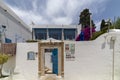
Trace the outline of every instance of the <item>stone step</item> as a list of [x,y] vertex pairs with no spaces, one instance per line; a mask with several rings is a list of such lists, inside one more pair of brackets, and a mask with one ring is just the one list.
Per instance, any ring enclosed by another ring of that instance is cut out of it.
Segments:
[[46,74],[45,76],[42,76],[41,75],[40,80],[62,80],[64,79],[60,76],[55,75],[57,74]]

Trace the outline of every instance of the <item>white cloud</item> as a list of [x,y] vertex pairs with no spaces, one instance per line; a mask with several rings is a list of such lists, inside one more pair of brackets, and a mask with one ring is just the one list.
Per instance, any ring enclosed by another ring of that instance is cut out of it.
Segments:
[[[103,3],[104,4],[109,0],[98,0],[100,1],[94,0],[86,0],[88,1],[84,0],[45,0],[45,4],[43,9],[42,3],[41,3],[38,5],[37,3],[41,1],[35,0],[33,0],[31,1],[32,5],[29,5],[33,7],[31,10],[23,10],[25,9],[21,10],[18,5],[18,7],[13,7],[13,5],[10,5],[14,12],[28,24],[30,24],[31,21],[35,22],[37,24],[73,24],[71,23],[75,22],[76,18],[78,19],[80,12],[81,11],[85,8],[89,8],[90,10],[93,14],[93,16],[98,14],[105,10]],[[80,20],[76,21],[76,24],[78,24],[77,22]],[[42,6],[42,10],[40,9]],[[28,7],[30,6],[25,6],[27,7]],[[25,5],[25,3],[23,4]]]
[[42,16],[34,13],[35,12],[29,11],[24,11],[17,8],[12,8],[17,15],[19,15],[20,18],[24,20],[23,21],[27,23],[28,24],[32,23],[30,22],[35,22],[37,24],[41,24],[39,23],[43,24],[48,23]]
[[96,27],[96,31],[100,31],[100,29],[101,21],[97,21],[96,23],[95,21]]
[[50,16],[54,17],[54,15],[56,15],[60,13],[62,10],[63,12],[64,5],[64,1],[62,0],[48,0],[47,3],[47,5],[46,10],[45,10],[47,15]]
[[71,24],[72,22],[71,18],[65,17],[61,17],[53,19],[53,22],[59,25],[64,24],[62,23],[67,24]]
[[37,11],[37,7],[36,3],[37,5],[37,0],[33,0],[32,7],[33,5],[33,11],[36,12]]

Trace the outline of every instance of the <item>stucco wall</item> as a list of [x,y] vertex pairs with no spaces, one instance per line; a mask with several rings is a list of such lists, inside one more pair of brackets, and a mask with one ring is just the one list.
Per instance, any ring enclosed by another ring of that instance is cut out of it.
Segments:
[[[81,80],[79,79],[84,80],[111,80],[112,78],[113,59],[113,50],[114,49],[109,47],[111,46],[113,47],[113,44],[110,42],[111,36],[116,36],[115,45],[115,49],[114,51],[115,55],[114,59],[115,58],[114,68],[115,66],[114,70],[115,80],[119,80],[120,78],[119,76],[120,72],[120,63],[119,65],[120,59],[120,44],[119,40],[120,40],[119,34],[111,33],[107,33],[109,34],[105,34],[101,36],[97,39],[94,41],[75,42],[65,42],[65,44],[67,43],[71,44],[69,43],[75,44],[75,60],[73,61],[65,61],[65,80]],[[104,37],[105,35],[106,37],[106,38]]]
[[15,56],[11,56],[9,57],[7,62],[3,64],[3,68],[2,71],[3,75],[8,75],[13,74],[13,72],[15,68]]
[[16,77],[20,79],[23,78],[25,78],[27,80],[33,80],[37,78],[38,76],[38,55],[36,55],[35,60],[28,60],[27,57],[27,53],[30,51],[38,52],[38,44],[36,43],[18,43],[17,46],[16,62],[16,65],[15,72],[18,73],[18,77],[16,74]]
[[81,79],[82,80],[102,80],[100,79],[110,80],[111,76],[110,78],[111,74],[111,68],[112,62],[111,64],[112,58],[110,52],[110,51],[102,49],[101,50],[101,45],[98,45],[93,42],[76,42],[75,45],[76,46],[75,49],[75,60],[73,61],[65,61],[65,79],[70,80],[75,80],[73,79],[77,80]]
[[[115,80],[119,80],[120,78],[119,76],[120,72],[120,49],[120,44],[119,40],[120,40],[119,34],[113,33],[107,33],[94,40],[95,41],[74,42],[66,41],[65,44],[75,44],[75,60],[71,61],[66,60],[66,53],[64,56],[64,80],[111,80],[112,78],[112,68],[113,62],[112,64],[113,58],[113,48],[110,47],[111,46],[113,47],[113,44],[110,42],[111,36],[116,36],[115,45],[115,51],[114,49],[115,57],[115,66],[114,64],[115,69],[113,70],[115,70],[114,75],[115,73]],[[16,69],[14,70],[18,72],[27,80],[37,80],[38,78],[38,60],[37,55],[35,60],[27,60],[27,52],[29,51],[33,51],[38,52],[38,43],[18,43],[17,46],[16,64]]]

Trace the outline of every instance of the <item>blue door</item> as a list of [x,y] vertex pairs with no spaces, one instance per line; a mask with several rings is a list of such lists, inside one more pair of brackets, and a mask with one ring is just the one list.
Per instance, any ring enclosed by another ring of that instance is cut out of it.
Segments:
[[54,49],[53,49],[52,53],[52,57],[53,69],[53,74],[57,74],[58,76],[58,49],[56,48]]

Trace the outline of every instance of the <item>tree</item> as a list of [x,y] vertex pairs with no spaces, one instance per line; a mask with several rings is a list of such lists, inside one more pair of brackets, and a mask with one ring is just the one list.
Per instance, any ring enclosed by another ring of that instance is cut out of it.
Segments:
[[120,29],[120,17],[118,17],[114,24],[116,25],[114,25],[116,29]]
[[[81,34],[80,32],[80,37],[82,33],[85,35],[84,36],[82,35],[84,38],[84,40],[90,40],[92,33],[96,32],[95,31],[95,25],[93,21],[90,16],[92,13],[89,12],[89,9],[85,8],[87,9],[85,9],[81,12],[79,18],[80,16],[79,22],[79,26],[81,24],[82,27],[81,32],[82,32]],[[78,37],[79,39],[79,35],[76,39],[76,41],[79,41]],[[82,39],[82,38],[81,37],[81,39]]]
[[6,55],[2,53],[0,53],[0,77],[4,76],[3,75],[2,72],[3,64],[7,62],[8,58],[8,55]]
[[106,21],[103,19],[102,18],[100,29],[102,32],[103,30],[106,31],[104,30],[109,31],[110,28],[112,28],[112,24],[109,18],[108,21]]
[[[91,12],[90,14],[89,9],[85,8],[87,9],[85,9],[81,12],[79,18],[80,16],[79,22],[79,26],[81,23],[82,27],[89,26],[90,26],[90,18]],[[96,25],[94,23],[92,19],[91,21],[94,26]]]
[[105,23],[106,23],[104,19],[102,19],[100,27],[101,32],[105,27],[106,26]]
[[91,19],[92,27],[96,28],[95,25],[94,21],[92,20]]

